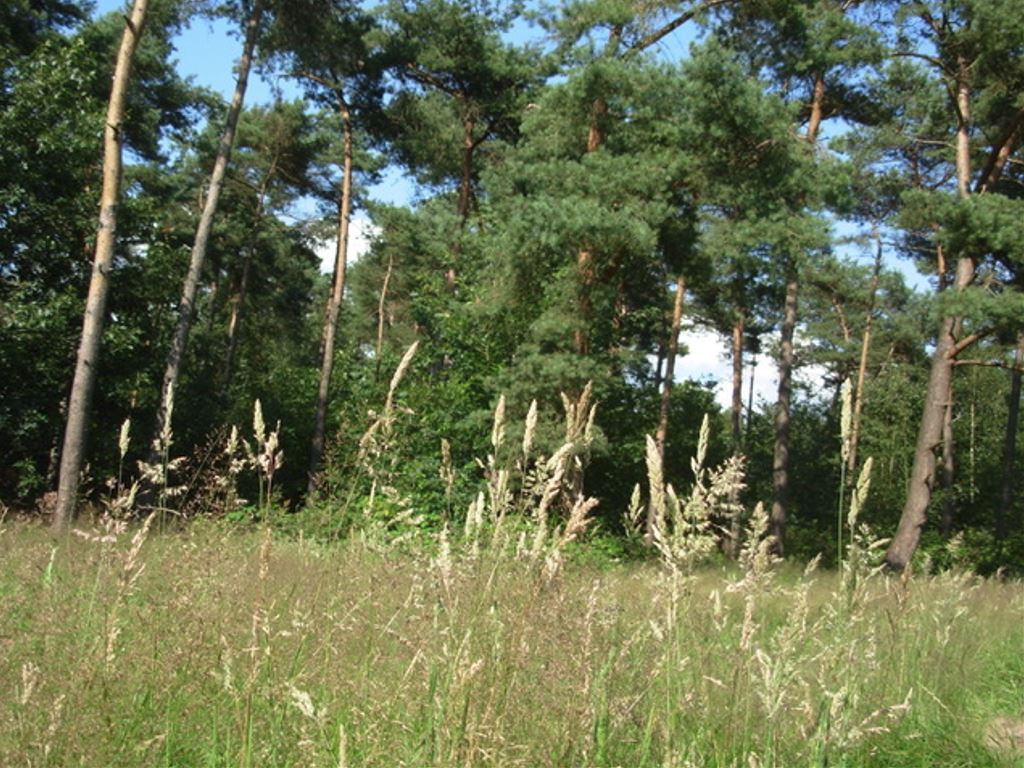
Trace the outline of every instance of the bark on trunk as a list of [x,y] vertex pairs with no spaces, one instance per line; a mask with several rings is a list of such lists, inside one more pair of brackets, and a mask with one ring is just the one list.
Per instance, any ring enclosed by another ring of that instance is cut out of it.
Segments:
[[[222,394],[226,396],[232,384],[240,337],[240,326],[244,310],[253,263],[256,253],[256,241],[264,214],[269,186],[277,172],[280,153],[276,153],[267,170],[258,189],[258,197],[247,245],[244,249],[243,268],[238,290],[232,300],[228,331],[228,343],[223,370]],[[211,319],[214,312],[211,308]]]
[[958,118],[958,127],[956,137],[956,172],[958,191],[961,199],[966,199],[970,194],[971,163],[970,148],[971,95],[970,86],[969,63],[961,56],[959,60],[959,74],[956,94]]
[[741,308],[737,314],[733,324],[731,344],[732,366],[731,434],[733,455],[741,453],[743,435],[742,428],[743,395],[742,391],[743,375],[743,344],[745,329],[745,314]]
[[590,351],[590,338],[588,326],[593,314],[590,293],[593,281],[593,256],[591,250],[580,250],[577,256],[577,274],[579,283],[577,301],[577,327],[574,332],[574,342],[576,353],[582,356],[588,355]]
[[[941,322],[936,348],[934,352],[906,498],[900,521],[886,554],[885,563],[890,570],[903,571],[908,565],[919,544],[935,480],[936,450],[942,444],[946,410],[952,403],[952,380],[955,354],[964,347],[953,339],[959,319],[945,316]],[[956,161],[957,186],[961,200],[970,196],[970,127],[971,113],[969,67],[961,57],[955,96],[957,120]],[[965,289],[975,278],[975,264],[972,258],[962,255],[958,258],[953,288],[958,291]]]
[[951,384],[949,401],[946,406],[943,417],[942,448],[942,477],[945,494],[940,530],[944,536],[948,536],[952,531],[954,522],[956,505],[954,496],[955,490],[955,448],[953,432],[953,393]]
[[232,299],[228,333],[228,344],[224,362],[222,392],[226,395],[230,390],[233,378],[239,337],[239,329],[244,305],[247,295],[253,257],[253,252],[251,248],[246,251],[243,265],[243,269],[237,293]]
[[[795,330],[799,284],[797,269],[794,264],[787,279],[778,371],[779,375],[778,396],[776,407],[773,459],[773,502],[769,528],[774,538],[773,546],[777,555],[783,556],[785,547],[784,540],[788,513],[789,491],[789,452],[791,381],[794,358],[793,347],[793,335]],[[823,73],[816,73],[812,97],[811,114],[805,138],[810,144],[815,145],[824,115],[823,107],[826,88]]]
[[[574,333],[574,344],[578,355],[588,355],[590,351],[590,341],[587,325],[592,317],[592,305],[590,293],[594,280],[594,260],[593,253],[588,247],[579,251],[577,255],[577,274],[578,284],[577,310],[579,326]],[[586,154],[597,151],[602,145],[605,139],[603,123],[608,112],[608,104],[602,97],[593,102],[591,109],[591,117],[586,146]]]
[[789,495],[789,463],[790,409],[794,351],[793,340],[797,317],[797,306],[799,282],[794,273],[787,279],[784,315],[781,331],[780,352],[778,368],[779,382],[775,421],[775,438],[773,456],[773,502],[770,523],[770,530],[774,540],[773,544],[776,555],[784,555]]
[[324,451],[327,407],[330,384],[333,367],[338,316],[344,293],[346,278],[353,168],[353,141],[351,115],[349,109],[339,97],[339,104],[343,125],[343,170],[339,211],[339,223],[332,293],[329,300],[323,336],[324,344],[318,395],[316,404],[314,430],[312,438],[307,488],[307,495],[315,492]]
[[750,373],[748,385],[748,392],[746,416],[743,438],[743,444],[746,449],[748,443],[751,429],[754,400],[755,381],[757,362],[756,352],[752,357],[750,365]]
[[[743,375],[743,343],[745,331],[745,311],[740,307],[734,320],[731,341],[732,369],[731,430],[732,452],[737,457],[743,450],[743,395],[742,391]],[[740,515],[732,515],[730,519],[722,522],[728,524],[728,536],[722,543],[723,552],[731,559],[735,559],[739,554],[741,531]],[[738,508],[740,494],[734,488],[729,495],[729,502],[734,508]]]
[[381,362],[384,338],[385,314],[385,307],[388,290],[393,271],[393,254],[389,253],[388,258],[388,262],[381,289],[378,305],[378,318],[377,335],[375,353],[375,380],[379,381],[381,370]]
[[676,282],[676,288],[670,329],[666,345],[665,371],[663,381],[658,425],[656,431],[656,444],[663,460],[667,435],[672,390],[674,385],[674,371],[678,350],[678,341],[681,328],[686,283],[684,277],[678,276]]
[[653,383],[656,388],[660,388],[664,381],[664,367],[666,360],[667,350],[664,342],[658,344],[658,347],[653,378]]
[[603,126],[603,122],[606,118],[608,113],[608,103],[602,98],[598,98],[593,102],[591,112],[591,120],[588,132],[588,136],[586,150],[588,154],[593,152],[602,146],[605,138]]
[[870,287],[869,299],[865,319],[865,326],[862,341],[851,423],[851,431],[847,470],[849,478],[855,477],[860,431],[861,420],[864,404],[864,392],[873,326],[875,305],[880,276],[882,257],[882,244],[880,235],[876,232],[876,253]]
[[1024,332],[1018,336],[1018,343],[1014,360],[1014,367],[1011,374],[1011,385],[1008,401],[1007,424],[1004,438],[1000,503],[995,522],[995,534],[998,543],[1004,541],[1009,532],[1009,523],[1012,516],[1015,478],[1016,439],[1019,422],[1022,377],[1021,368],[1024,363]]
[[[950,401],[954,360],[951,355],[955,346],[953,332],[957,318],[947,317],[942,320],[936,347],[933,356],[921,423],[916,443],[914,460],[908,485],[906,500],[898,527],[887,552],[885,561],[888,568],[897,571],[904,571],[917,548],[925,522],[935,480],[936,452],[943,441],[943,429],[946,407]],[[955,289],[960,290],[970,284],[974,275],[974,262],[968,258],[960,258],[958,262]]]
[[[184,354],[194,313],[194,304],[202,271],[213,221],[217,209],[227,167],[233,146],[239,116],[241,112],[262,16],[263,2],[256,0],[246,24],[246,31],[242,54],[239,63],[235,89],[228,112],[224,131],[221,137],[210,181],[209,188],[195,235],[189,267],[183,286],[179,307],[178,321],[167,359],[161,393],[176,390]],[[166,418],[165,397],[161,397],[154,434],[158,435],[162,432]]]
[[806,134],[807,139],[811,144],[815,143],[818,135],[823,118],[823,107],[825,92],[825,84],[823,76],[818,73],[815,78],[812,100],[810,117]]
[[60,465],[57,497],[52,524],[55,531],[66,529],[74,513],[82,464],[103,328],[110,270],[113,263],[122,166],[122,125],[132,62],[145,24],[149,0],[135,0],[123,34],[116,61],[104,132],[103,182],[100,203],[99,221],[93,266],[83,320],[83,327],[70,397]]
[[[665,371],[660,404],[659,419],[656,431],[655,440],[659,455],[664,463],[672,393],[674,382],[674,372],[678,349],[678,344],[684,305],[684,300],[686,285],[685,278],[681,275],[677,277],[671,325],[666,345],[666,354]],[[653,535],[654,509],[649,507],[646,530],[649,541]]]
[[464,226],[470,214],[472,199],[473,175],[473,165],[474,155],[477,143],[475,137],[476,122],[471,116],[463,119],[463,144],[458,203],[458,212],[461,226]]

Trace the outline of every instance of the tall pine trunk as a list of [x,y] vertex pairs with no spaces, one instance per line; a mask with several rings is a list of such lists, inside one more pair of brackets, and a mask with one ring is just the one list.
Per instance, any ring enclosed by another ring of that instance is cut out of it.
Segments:
[[[937,459],[936,452],[943,443],[943,432],[946,409],[951,391],[953,361],[950,356],[955,344],[953,336],[954,317],[943,318],[932,361],[921,424],[919,429],[905,504],[898,527],[886,555],[886,565],[893,570],[901,571],[907,566],[919,543],[934,485]],[[962,259],[958,269],[958,285],[962,274],[967,284],[973,276],[974,267],[969,259]]]
[[996,516],[995,531],[997,542],[1003,542],[1009,533],[1009,525],[1012,513],[1015,481],[1016,438],[1018,430],[1021,395],[1022,373],[1021,368],[1024,363],[1024,332],[1018,336],[1018,343],[1015,354],[1014,365],[1011,374],[1011,384],[1008,400],[1007,423],[1004,438],[1000,503]]
[[792,375],[794,360],[794,335],[797,318],[797,306],[799,283],[794,268],[786,283],[784,314],[781,330],[780,351],[778,365],[778,393],[775,417],[775,437],[773,455],[773,502],[770,520],[770,530],[774,540],[774,551],[781,557],[784,553],[790,491],[789,463]]
[[745,313],[742,308],[737,311],[733,324],[731,343],[732,369],[731,425],[732,453],[737,456],[741,451],[743,442],[743,394],[742,390],[743,376],[743,343],[745,331]]
[[311,446],[307,488],[307,494],[312,494],[316,489],[324,451],[327,407],[334,359],[338,317],[345,290],[351,205],[353,162],[353,143],[351,113],[339,95],[339,104],[343,125],[343,169],[339,209],[338,233],[332,291],[328,304],[323,335],[323,354]]
[[[232,386],[240,341],[240,331],[253,264],[256,254],[258,235],[265,212],[268,189],[277,171],[280,154],[278,151],[274,156],[267,170],[264,174],[258,190],[257,203],[246,244],[243,250],[243,267],[237,290],[231,301],[231,308],[228,327],[228,340],[223,367],[223,375],[221,387],[222,396],[226,398]],[[212,308],[209,316],[213,316]]]
[[665,370],[660,404],[659,419],[655,439],[660,456],[664,459],[670,411],[671,399],[674,383],[674,371],[677,358],[686,286],[686,279],[681,275],[676,278],[676,287],[670,328],[666,346],[666,357]]
[[122,167],[123,132],[122,127],[131,68],[146,19],[148,0],[135,0],[121,40],[115,66],[104,131],[103,178],[98,226],[93,266],[83,320],[83,327],[70,397],[60,465],[57,497],[52,525],[56,531],[66,529],[74,513],[84,452],[105,316],[106,303],[109,287],[109,276],[114,256]]
[[743,444],[745,451],[748,447],[752,425],[752,417],[754,410],[754,399],[755,383],[757,363],[757,353],[755,352],[752,356],[749,367],[750,371],[748,383],[748,390],[746,416],[743,437]]
[[954,525],[956,513],[955,485],[956,471],[955,443],[953,429],[954,390],[951,385],[949,401],[945,408],[943,419],[942,444],[942,478],[944,494],[943,507],[940,530],[944,536],[949,536],[952,532]]
[[246,250],[243,259],[243,268],[237,291],[231,300],[231,308],[228,329],[228,340],[223,369],[222,395],[226,396],[230,391],[233,379],[239,343],[241,320],[248,292],[248,288],[254,255],[254,248],[251,244]]
[[[674,383],[674,374],[677,357],[686,286],[685,278],[680,274],[676,280],[676,286],[670,330],[666,345],[665,371],[660,402],[659,419],[655,435],[655,441],[659,455],[664,463],[671,404],[671,399]],[[655,511],[649,506],[646,524],[646,534],[648,541],[652,541]]]
[[461,163],[457,210],[460,221],[460,226],[464,227],[470,215],[473,197],[473,173],[474,157],[477,141],[475,136],[476,122],[472,116],[466,115],[463,120],[463,143]]
[[[901,571],[907,567],[919,544],[934,487],[938,448],[944,445],[946,412],[952,404],[952,383],[956,345],[955,334],[959,324],[958,317],[946,316],[941,320],[936,347],[934,351],[904,508],[895,534],[886,553],[885,564],[890,570]],[[961,61],[956,93],[957,134],[956,139],[956,173],[958,193],[962,201],[970,197],[970,129],[971,111],[969,71],[965,62]],[[976,268],[973,258],[962,254],[957,260],[953,290],[962,291],[973,282]]]
[[[730,421],[732,449],[733,456],[740,456],[744,446],[743,415],[743,373],[744,367],[743,350],[746,327],[746,310],[740,306],[735,315],[732,329],[731,346],[732,368]],[[740,515],[732,515],[728,522],[728,534],[723,543],[723,552],[731,559],[738,557],[741,531]],[[740,499],[738,489],[733,488],[730,492],[728,501],[734,508],[738,508]]]
[[393,273],[394,263],[393,252],[389,250],[387,265],[379,296],[377,315],[377,333],[375,351],[375,381],[379,381],[380,377],[384,339],[385,319],[385,309],[390,281]]
[[865,325],[861,347],[851,423],[851,428],[847,469],[848,477],[854,477],[857,464],[861,422],[865,397],[864,392],[874,319],[874,312],[880,276],[882,257],[882,245],[881,236],[876,232],[876,252],[870,287],[868,305],[865,317]]
[[[593,311],[591,293],[595,277],[594,258],[593,252],[588,246],[579,250],[577,254],[577,321],[579,325],[574,332],[574,343],[577,354],[587,356],[590,352],[590,337],[588,325],[592,318]],[[601,147],[605,139],[603,123],[607,118],[608,104],[602,97],[592,102],[586,149],[587,154],[595,152]]]
[[263,10],[263,0],[255,0],[246,23],[246,32],[234,91],[210,179],[209,187],[194,239],[189,267],[184,281],[179,307],[178,321],[167,358],[157,418],[154,434],[159,435],[163,430],[167,416],[166,407],[166,393],[176,390],[194,313],[195,300],[205,260],[210,235],[235,137],[238,121],[243,105]]
[[[774,549],[780,557],[784,552],[784,539],[788,513],[789,495],[789,453],[791,410],[792,371],[794,362],[793,339],[797,318],[797,301],[799,290],[798,266],[792,263],[789,269],[785,291],[784,315],[781,330],[781,342],[778,369],[779,380],[775,419],[775,432],[773,452],[773,501],[770,519],[770,530],[774,538]],[[824,102],[826,87],[823,73],[817,73],[812,94],[810,118],[805,136],[808,144],[815,145],[824,115]]]

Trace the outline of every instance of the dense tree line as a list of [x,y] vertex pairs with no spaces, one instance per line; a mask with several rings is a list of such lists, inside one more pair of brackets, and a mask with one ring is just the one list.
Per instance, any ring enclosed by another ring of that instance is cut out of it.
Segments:
[[[684,478],[704,412],[717,420],[714,454],[746,456],[749,499],[768,501],[779,553],[835,556],[836,505],[868,456],[874,457],[875,490],[863,518],[892,540],[885,560],[899,570],[922,548],[940,558],[956,536],[980,568],[1024,563],[1024,507],[1018,482],[1020,388],[1024,332],[1024,23],[1011,0],[770,0],[638,3],[627,0],[582,0],[546,10],[493,0],[393,0],[373,9],[341,0],[135,1],[125,13],[93,18],[87,1],[10,2],[0,14],[0,493],[11,507],[53,511],[59,527],[111,477],[170,463],[142,486],[135,504],[195,513],[261,514],[209,496],[231,425],[247,425],[256,399],[284,456],[271,450],[274,501],[318,536],[344,535],[365,499],[366,429],[377,429],[395,365],[414,341],[419,346],[385,427],[390,511],[427,528],[458,520],[476,493],[498,397],[514,423],[536,403],[538,445],[556,447],[564,393],[576,399],[589,384],[600,407],[579,480],[595,496],[608,546],[623,547],[621,518],[644,467],[645,435],[654,435],[669,478]],[[225,16],[238,30],[237,82],[231,104],[181,78],[173,67],[175,34],[201,16]],[[728,342],[733,370],[731,408],[721,411],[708,381],[675,381],[683,326],[711,330]],[[301,98],[247,106],[246,83],[253,66],[291,80]],[[375,203],[368,190],[387,168],[400,168],[417,186],[409,206]],[[742,389],[758,360],[779,370],[776,403],[754,405]],[[370,252],[351,264],[349,226],[355,212],[372,219],[376,235]],[[912,264],[934,290],[912,291],[895,264]],[[665,55],[666,40],[695,39],[681,61]],[[316,250],[331,242],[333,274],[321,276]],[[794,374],[813,365],[822,384],[808,390]],[[117,438],[126,419],[133,425],[130,448]],[[170,468],[182,493],[167,497]]]

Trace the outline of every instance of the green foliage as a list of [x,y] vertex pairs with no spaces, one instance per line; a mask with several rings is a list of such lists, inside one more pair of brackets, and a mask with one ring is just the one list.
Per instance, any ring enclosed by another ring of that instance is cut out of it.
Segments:
[[[1008,0],[913,4],[761,1],[716,5],[585,0],[531,13],[551,37],[523,42],[522,4],[471,0],[394,1],[374,10],[331,0],[266,4],[259,64],[300,84],[304,97],[244,111],[201,284],[175,424],[175,449],[189,479],[179,513],[195,517],[229,424],[246,424],[256,398],[279,431],[286,462],[275,472],[275,504],[308,511],[275,524],[332,541],[360,529],[367,508],[386,535],[422,534],[461,521],[486,482],[493,408],[503,397],[514,439],[536,400],[535,448],[552,456],[562,445],[563,397],[591,391],[599,405],[580,478],[604,537],[617,537],[660,412],[674,285],[685,280],[683,325],[728,334],[742,322],[744,352],[773,352],[785,281],[800,277],[797,360],[826,391],[799,390],[793,410],[791,552],[832,557],[832,512],[839,484],[838,413],[829,393],[855,374],[871,317],[860,455],[874,457],[876,482],[861,518],[880,532],[893,526],[907,478],[938,315],[956,315],[958,338],[981,338],[955,369],[957,476],[932,502],[936,515],[952,501],[970,565],[989,570],[1014,560],[1021,523],[1016,499],[1007,541],[992,541],[1001,486],[1009,348],[1020,331],[1022,250],[1019,125],[1021,25]],[[28,508],[51,484],[94,234],[103,113],[122,17],[87,20],[88,2],[10,2],[0,13],[0,496]],[[128,415],[141,431],[153,415],[180,282],[217,142],[222,100],[183,81],[172,67],[176,33],[196,15],[244,18],[249,3],[155,2],[135,69],[124,136],[129,150],[90,453],[90,494],[119,468],[130,477],[148,447],[137,443],[121,458],[116,433]],[[301,499],[327,281],[316,256],[335,235],[343,126],[355,131],[356,210],[373,218],[374,243],[351,269],[342,309],[327,420],[330,461],[324,490],[313,500]],[[688,477],[700,416],[723,419],[709,385],[679,381],[668,404],[666,478]],[[369,493],[361,439],[378,418],[391,372],[414,341],[421,347],[392,403],[395,429],[378,457],[381,493]],[[751,470],[745,502],[768,498],[772,477],[770,408],[763,407],[742,442]],[[955,189],[957,56],[969,62],[971,195]],[[946,287],[961,256],[977,267],[970,287],[927,298],[910,290],[890,266],[895,251]],[[419,182],[409,206],[383,206],[368,199],[369,184],[387,161]],[[705,30],[682,61],[668,62],[671,29],[693,22]],[[880,249],[878,284],[853,253]],[[948,539],[928,526],[925,546],[937,563]],[[718,428],[707,455],[716,466],[730,450]],[[241,498],[259,498],[257,479],[239,477]],[[813,143],[807,133],[815,102],[824,125]],[[233,505],[214,495],[210,514],[233,513]]]

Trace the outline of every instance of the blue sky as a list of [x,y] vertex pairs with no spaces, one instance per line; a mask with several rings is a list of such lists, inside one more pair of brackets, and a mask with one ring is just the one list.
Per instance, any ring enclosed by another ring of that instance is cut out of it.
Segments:
[[[231,33],[231,26],[226,20],[196,20],[174,41],[177,49],[178,71],[182,76],[192,77],[197,84],[211,88],[229,99],[234,87],[234,66],[241,51],[241,40]],[[250,79],[246,101],[251,104],[272,102],[274,83],[257,74]],[[126,4],[121,0],[96,0],[97,14],[103,14],[124,9]],[[298,94],[292,87],[285,92],[286,97]],[[287,89],[291,85],[283,82],[277,86]]]
[[[177,70],[183,77],[190,78],[198,85],[213,89],[229,100],[235,87],[235,65],[240,55],[242,42],[239,35],[227,20],[197,19],[175,39]],[[286,78],[270,78],[255,70],[250,77],[246,94],[246,105],[273,103],[276,90],[285,98],[299,98],[300,90]],[[414,192],[411,182],[396,172],[387,175],[382,183],[371,191],[375,199],[395,204],[406,204]],[[369,221],[357,212],[352,222],[351,243],[352,254],[356,257],[368,249],[372,230]],[[97,14],[103,14],[124,9],[125,3],[120,0],[96,0]],[[301,202],[294,208],[297,217],[315,217],[315,206],[311,201]],[[333,270],[333,244],[325,244],[321,258],[324,272]]]

